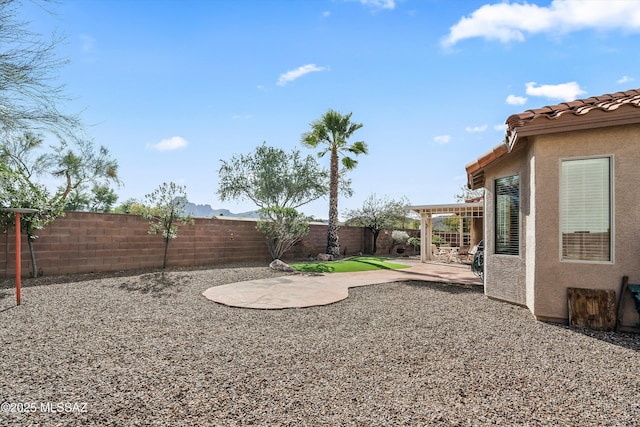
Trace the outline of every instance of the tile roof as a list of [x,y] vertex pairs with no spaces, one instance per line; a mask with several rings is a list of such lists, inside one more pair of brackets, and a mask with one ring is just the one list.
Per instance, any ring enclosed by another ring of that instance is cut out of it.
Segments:
[[561,117],[584,116],[592,111],[613,112],[626,105],[638,108],[638,114],[634,113],[633,122],[637,122],[640,115],[640,89],[632,89],[627,91],[587,98],[535,109],[530,109],[518,114],[510,115],[506,121],[507,129],[504,141],[466,166],[469,187],[476,188],[482,186],[484,182],[483,169],[490,164],[501,159],[509,153],[519,138],[517,132],[527,134],[527,127],[531,126],[530,134],[541,133],[541,126],[548,127],[538,121],[544,119],[551,121]]
[[527,110],[522,113],[512,115],[506,120],[507,128],[507,140],[509,140],[509,135],[514,129],[522,127],[537,119],[544,118],[551,120],[556,119],[567,114],[572,114],[578,116],[584,115],[596,109],[606,112],[614,111],[624,105],[631,105],[640,108],[640,89],[633,89],[627,91],[587,98],[540,108]]

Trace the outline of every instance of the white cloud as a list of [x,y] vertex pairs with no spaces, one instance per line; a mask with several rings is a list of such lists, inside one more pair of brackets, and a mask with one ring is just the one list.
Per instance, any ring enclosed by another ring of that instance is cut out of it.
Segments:
[[366,6],[379,9],[394,9],[395,7],[395,0],[360,0],[360,3]]
[[277,85],[282,86],[307,74],[313,72],[318,72],[323,71],[328,69],[325,67],[319,67],[314,64],[307,64],[296,69],[288,71],[280,76]]
[[81,42],[81,47],[82,51],[86,53],[89,52],[93,51],[95,47],[96,41],[93,37],[83,34],[82,33],[79,37]]
[[146,147],[154,149],[158,151],[171,151],[179,149],[184,148],[189,144],[184,138],[178,136],[174,136],[174,137],[162,140],[162,141],[156,144],[150,144]]
[[330,11],[325,11],[323,12],[322,13],[322,17],[328,17],[332,14],[331,13]]
[[627,76],[625,75],[617,81],[617,83],[622,84],[634,81],[635,79],[632,77]]
[[488,127],[488,125],[484,124],[484,125],[472,127],[466,127],[465,130],[470,133],[477,133],[486,131],[486,130]]
[[528,98],[514,95],[509,95],[506,99],[506,103],[510,105],[523,105],[526,103],[527,99]]
[[503,132],[507,130],[507,125],[505,124],[498,124],[500,125],[495,125],[493,126],[494,130],[498,131]]
[[438,135],[440,136],[435,136],[433,139],[436,143],[441,144],[448,144],[451,140],[451,136],[449,135]]
[[526,3],[504,3],[484,5],[468,16],[462,18],[450,28],[450,32],[441,42],[444,47],[449,47],[464,39],[479,37],[489,40],[497,40],[503,43],[525,40],[525,36],[540,33],[567,33],[586,29],[605,30],[621,29],[630,32],[640,32],[640,1],[594,1],[572,0],[553,0],[549,6],[542,6]]
[[526,89],[526,94],[532,96],[537,96],[564,101],[570,101],[575,100],[578,96],[587,93],[581,89],[578,83],[572,82],[554,85],[538,85],[534,82],[525,83]]

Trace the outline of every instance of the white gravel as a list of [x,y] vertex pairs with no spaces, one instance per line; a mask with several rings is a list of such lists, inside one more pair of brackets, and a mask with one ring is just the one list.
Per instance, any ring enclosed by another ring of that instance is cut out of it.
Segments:
[[640,424],[640,336],[578,330],[535,321],[526,309],[487,299],[478,288],[417,282],[394,283],[351,289],[349,299],[324,307],[267,311],[231,308],[213,303],[200,295],[207,287],[261,277],[281,275],[263,267],[234,266],[228,268],[167,273],[163,281],[156,272],[130,276],[84,277],[82,281],[62,282],[48,278],[24,283],[21,307],[15,307],[13,281],[4,281],[0,287],[0,402],[8,402],[0,412],[1,426],[86,426],[381,425],[503,425],[632,426]]

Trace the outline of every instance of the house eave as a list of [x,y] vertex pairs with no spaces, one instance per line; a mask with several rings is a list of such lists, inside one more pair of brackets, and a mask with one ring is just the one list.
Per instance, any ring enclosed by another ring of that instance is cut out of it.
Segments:
[[485,169],[504,159],[507,155],[527,143],[530,137],[558,133],[628,125],[640,124],[640,108],[634,103],[627,103],[609,109],[597,108],[584,108],[579,111],[568,110],[559,112],[555,115],[543,115],[521,119],[515,115],[506,120],[509,127],[502,143],[466,166],[468,187],[472,189],[483,188],[485,183],[484,174]]
[[557,118],[540,118],[525,125],[515,128],[512,132],[513,137],[510,143],[510,152],[522,137],[542,135],[573,131],[594,129],[606,127],[621,126],[640,123],[640,114],[638,114],[638,108],[629,106],[623,109],[622,107],[614,112],[596,110],[589,112],[589,117],[587,121],[583,116],[569,115],[564,115]]

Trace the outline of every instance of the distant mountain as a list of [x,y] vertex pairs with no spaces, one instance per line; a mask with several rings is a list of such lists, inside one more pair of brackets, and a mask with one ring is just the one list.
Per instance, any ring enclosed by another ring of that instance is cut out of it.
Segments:
[[185,208],[185,213],[190,215],[195,218],[210,218],[216,216],[221,216],[243,218],[258,218],[258,214],[256,211],[252,211],[240,213],[233,213],[226,209],[213,209],[209,204],[201,205],[195,204],[187,201]]

